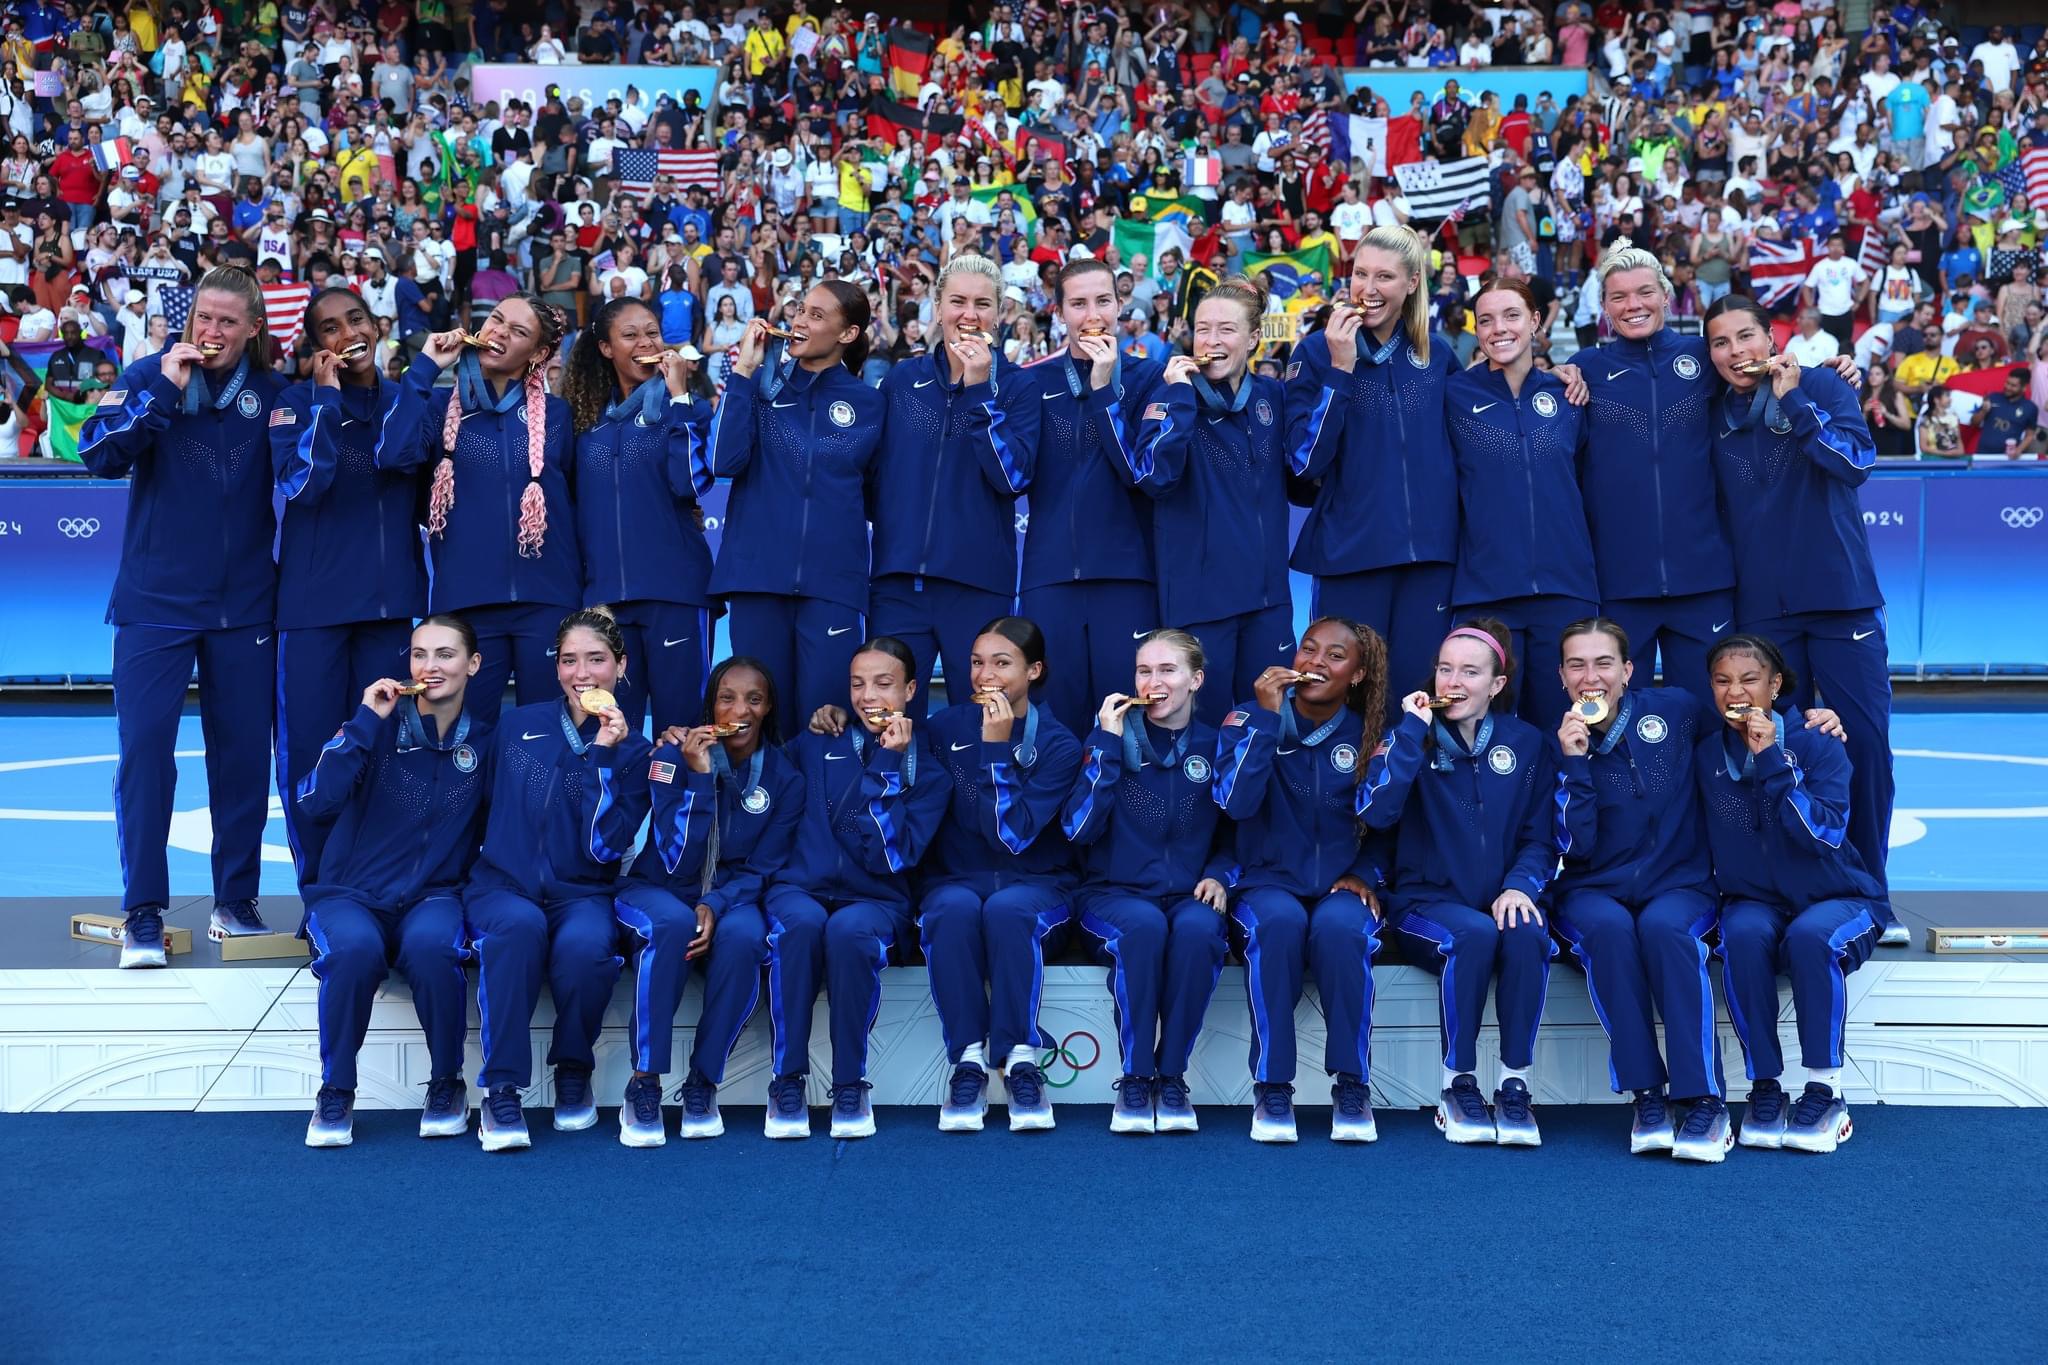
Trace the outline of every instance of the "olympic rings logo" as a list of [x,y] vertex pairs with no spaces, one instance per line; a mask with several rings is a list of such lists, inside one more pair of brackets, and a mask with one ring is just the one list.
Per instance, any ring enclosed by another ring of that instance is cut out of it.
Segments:
[[66,538],[77,539],[85,539],[97,534],[101,528],[101,523],[97,517],[64,517],[57,520],[57,528]]
[[[1041,1069],[1047,1072],[1047,1085],[1053,1088],[1064,1088],[1073,1084],[1081,1073],[1095,1066],[1101,1058],[1101,1046],[1094,1036],[1080,1029],[1070,1033],[1055,1047],[1044,1051],[1040,1063]],[[1079,1060],[1072,1046],[1077,1039],[1084,1040],[1090,1049],[1090,1055],[1085,1061]],[[1053,1079],[1052,1072],[1056,1063],[1063,1063],[1071,1072],[1063,1079]]]
[[2016,506],[2009,506],[2002,509],[2000,516],[2005,525],[2014,529],[2030,529],[2041,524],[2044,518],[2044,508],[2037,506],[2022,507]]

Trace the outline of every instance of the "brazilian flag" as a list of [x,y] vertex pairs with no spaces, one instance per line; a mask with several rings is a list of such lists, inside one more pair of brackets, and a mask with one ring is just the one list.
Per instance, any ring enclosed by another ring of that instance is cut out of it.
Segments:
[[1203,201],[1192,196],[1169,196],[1161,194],[1140,194],[1132,197],[1129,208],[1131,217],[1150,222],[1177,222],[1192,238],[1200,235],[1205,222]]
[[1287,253],[1246,253],[1243,258],[1246,274],[1264,273],[1268,290],[1275,298],[1286,299],[1299,291],[1307,275],[1313,273],[1326,283],[1330,280],[1331,270],[1330,252],[1326,245]]

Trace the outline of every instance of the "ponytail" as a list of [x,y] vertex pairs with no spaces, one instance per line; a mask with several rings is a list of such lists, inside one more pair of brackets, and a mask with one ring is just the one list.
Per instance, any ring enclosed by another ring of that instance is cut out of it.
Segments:
[[1402,323],[1411,349],[1418,359],[1426,363],[1429,359],[1430,333],[1425,279],[1430,257],[1429,243],[1418,231],[1404,225],[1382,225],[1371,230],[1363,237],[1358,250],[1372,249],[1396,256],[1409,278],[1409,291],[1402,309]]

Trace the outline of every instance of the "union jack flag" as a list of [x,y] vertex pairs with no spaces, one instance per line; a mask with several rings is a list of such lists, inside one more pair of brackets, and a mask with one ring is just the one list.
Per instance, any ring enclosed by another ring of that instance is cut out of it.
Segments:
[[1749,266],[1753,290],[1758,302],[1771,306],[1795,296],[1821,255],[1810,238],[1804,238],[1795,243],[1779,242],[1757,237],[1750,245]]

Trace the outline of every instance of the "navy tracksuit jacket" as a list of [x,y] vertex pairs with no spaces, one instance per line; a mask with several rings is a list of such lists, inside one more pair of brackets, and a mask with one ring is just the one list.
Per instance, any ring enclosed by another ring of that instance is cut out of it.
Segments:
[[427,586],[418,531],[417,481],[411,475],[375,468],[375,446],[386,410],[396,399],[397,385],[381,380],[373,386],[319,387],[307,380],[289,385],[279,396],[268,425],[273,472],[284,507],[278,537],[277,665],[275,746],[278,790],[285,795],[286,825],[303,891],[313,880],[326,830],[289,798],[335,729],[349,718],[369,684],[382,677],[405,679],[412,622],[426,611]]
[[363,705],[332,738],[288,798],[307,825],[320,827],[325,839],[321,879],[306,887],[306,933],[317,951],[311,970],[320,983],[318,1009],[324,1084],[354,1090],[357,1054],[366,1035],[376,990],[394,962],[408,982],[428,1046],[434,1079],[461,1073],[467,1012],[466,936],[460,889],[476,857],[490,783],[489,727],[462,713],[446,734],[409,699],[401,698],[388,718]]
[[612,894],[619,867],[649,809],[647,740],[630,732],[616,748],[593,745],[600,721],[587,715],[580,727],[571,727],[565,698],[505,711],[495,729],[490,807],[479,860],[464,897],[478,965],[485,1087],[530,1084],[530,1025],[545,967],[556,1016],[549,1064],[591,1068],[594,1043],[619,970]]
[[197,663],[201,711],[211,733],[206,760],[215,845],[211,877],[218,902],[250,900],[257,896],[261,839],[268,805],[277,574],[272,552],[276,529],[267,425],[283,380],[246,358],[217,379],[194,367],[187,392],[163,377],[157,355],[130,365],[80,428],[80,461],[97,477],[131,479],[120,561],[106,619],[116,627],[113,672],[120,754],[114,777],[115,813],[124,884],[123,907],[165,906],[169,899],[167,846],[176,776],[175,748],[180,714]]
[[893,366],[879,389],[885,404],[884,433],[870,474],[874,569],[872,632],[904,639],[917,661],[919,688],[906,709],[917,720],[926,716],[930,680],[940,654],[950,677],[965,680],[975,631],[986,621],[1014,610],[1018,567],[1016,501],[1032,481],[1038,446],[1038,396],[1025,372],[994,357],[988,378],[969,385],[948,370],[953,360],[941,346]]
[[950,1063],[959,1063],[969,1047],[987,1043],[986,1060],[1004,1070],[1013,1051],[1050,1047],[1036,1028],[1046,943],[1072,919],[1072,855],[1058,821],[1081,764],[1081,744],[1042,704],[1033,703],[1029,716],[1013,721],[1011,739],[996,744],[982,740],[982,707],[968,702],[934,714],[929,725],[932,752],[952,776],[949,807],[920,869],[918,929]]
[[1339,615],[1372,627],[1389,646],[1389,722],[1402,689],[1427,675],[1449,624],[1450,590],[1460,524],[1455,469],[1445,417],[1445,382],[1459,367],[1450,340],[1432,332],[1425,361],[1399,328],[1383,347],[1375,347],[1370,333],[1360,331],[1358,362],[1350,376],[1329,370],[1327,338],[1319,331],[1301,339],[1287,369],[1291,442],[1299,448],[1323,387],[1333,386],[1344,401],[1342,436],[1338,447],[1311,459],[1299,477],[1315,485],[1314,504],[1292,554],[1292,568],[1316,576],[1314,613]]
[[1803,1065],[1820,1070],[1842,1066],[1846,976],[1868,958],[1882,930],[1878,907],[1884,891],[1847,838],[1852,765],[1843,745],[1822,733],[1802,729],[1798,712],[1778,717],[1779,742],[1753,756],[1738,734],[1724,723],[1702,737],[1694,755],[1716,878],[1723,895],[1721,926],[1728,1003],[1751,1079],[1776,1078],[1784,1068],[1777,1032],[1777,978],[1781,972],[1791,977]]
[[[1796,392],[1780,402],[1761,388],[1755,397],[1728,391],[1716,417],[1714,449],[1726,525],[1737,555],[1736,618],[1740,628],[1777,642],[1799,683],[1793,698],[1804,707],[1819,699],[1842,716],[1853,770],[1850,838],[1866,868],[1883,884],[1895,787],[1889,734],[1891,694],[1883,606],[1857,490],[1866,480],[1877,456],[1854,390],[1830,369],[1804,369]],[[1880,897],[1879,918],[1890,922],[1888,898]]]
[[[1551,923],[1586,973],[1596,1013],[1610,1040],[1610,1079],[1616,1092],[1670,1088],[1681,1099],[1724,1094],[1706,942],[1720,919],[1692,765],[1702,729],[1720,722],[1690,691],[1679,688],[1631,688],[1615,699],[1605,735],[1595,734],[1585,756],[1552,751],[1557,764],[1556,845],[1561,859]],[[1665,1022],[1665,1055],[1659,1055],[1652,1009]]]
[[1376,890],[1384,880],[1376,858],[1367,847],[1354,810],[1361,765],[1367,761],[1377,725],[1347,709],[1317,725],[1299,715],[1290,697],[1281,713],[1248,701],[1229,713],[1217,740],[1215,802],[1235,824],[1235,847],[1242,870],[1232,900],[1232,919],[1245,952],[1252,1031],[1250,1065],[1256,1083],[1291,1083],[1295,1075],[1295,1014],[1307,969],[1314,970],[1326,1022],[1325,1071],[1370,1082],[1371,959],[1378,946],[1378,921],[1355,892],[1332,890],[1338,878],[1351,875]]
[[807,1074],[812,1013],[820,984],[828,987],[833,1084],[857,1084],[865,1075],[869,1024],[879,1004],[882,967],[910,925],[910,877],[945,816],[951,779],[920,725],[904,754],[889,751],[856,723],[836,738],[806,733],[787,751],[804,782],[804,806],[790,858],[772,878],[764,903],[768,924],[770,1007],[776,1075]]
[[697,503],[713,485],[707,429],[712,414],[708,403],[672,399],[658,374],[610,406],[596,426],[578,436],[575,456],[577,529],[583,557],[583,602],[610,606],[625,636],[630,665],[617,695],[630,727],[636,729],[651,708],[655,732],[693,720],[699,709],[712,651],[709,584],[712,562]]
[[1520,1069],[1531,1064],[1553,948],[1545,927],[1523,921],[1504,931],[1496,926],[1489,909],[1504,890],[1518,890],[1540,906],[1556,863],[1552,825],[1555,784],[1548,736],[1507,714],[1490,714],[1481,720],[1470,751],[1452,729],[1405,714],[1358,790],[1357,813],[1373,829],[1398,827],[1392,891],[1387,899],[1391,926],[1411,960],[1440,974],[1446,1068],[1472,1073],[1488,982],[1498,968],[1497,1008],[1503,1064]]
[[1111,381],[1100,389],[1091,388],[1090,367],[1063,351],[1021,371],[1020,382],[1030,386],[1040,406],[1037,455],[1030,491],[1030,515],[1022,555],[1019,609],[1046,633],[1048,657],[1061,662],[1043,688],[1047,707],[1077,733],[1090,725],[1104,695],[1128,688],[1136,639],[1160,624],[1150,502],[1136,490],[1139,418],[1164,373],[1159,363],[1119,352]]
[[1126,734],[1122,739],[1096,726],[1083,743],[1082,767],[1062,812],[1062,830],[1081,853],[1085,868],[1077,896],[1081,925],[1099,944],[1098,956],[1107,961],[1123,1074],[1141,1077],[1185,1074],[1228,945],[1221,915],[1191,895],[1198,882],[1212,877],[1228,887],[1236,881],[1227,828],[1218,829],[1220,812],[1211,795],[1216,732],[1196,718],[1175,736],[1135,713],[1129,713]]
[[661,1075],[670,1070],[673,1019],[691,969],[685,952],[696,933],[695,906],[705,904],[715,915],[712,942],[704,961],[704,999],[691,1059],[692,1072],[713,1085],[721,1083],[730,1054],[758,999],[761,967],[766,957],[766,929],[762,903],[767,881],[788,861],[803,806],[803,779],[781,750],[769,744],[756,750],[758,771],[748,762],[701,774],[691,769],[674,743],[656,746],[647,767],[653,814],[644,845],[614,895],[615,913],[638,944],[632,1038],[635,1069]]

